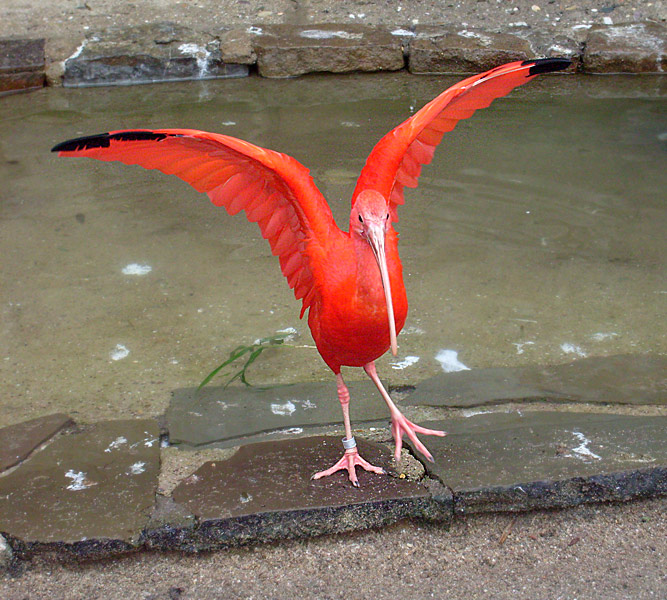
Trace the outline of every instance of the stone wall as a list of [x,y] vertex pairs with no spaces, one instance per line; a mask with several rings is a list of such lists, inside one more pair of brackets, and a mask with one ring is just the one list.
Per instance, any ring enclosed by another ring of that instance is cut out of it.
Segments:
[[79,86],[151,83],[164,81],[242,77],[255,73],[268,78],[285,78],[320,72],[338,73],[407,70],[414,74],[474,73],[511,61],[547,56],[561,56],[573,60],[572,72],[595,73],[663,73],[666,49],[667,27],[657,22],[619,24],[573,29],[571,35],[560,33],[556,35],[527,26],[513,27],[511,32],[490,31],[459,25],[419,25],[408,28],[343,24],[297,25],[283,24],[229,28],[206,33],[166,22],[132,27],[116,27],[88,33],[72,55],[64,61],[53,62],[45,53],[45,39],[0,40],[0,92],[37,88],[45,84]]

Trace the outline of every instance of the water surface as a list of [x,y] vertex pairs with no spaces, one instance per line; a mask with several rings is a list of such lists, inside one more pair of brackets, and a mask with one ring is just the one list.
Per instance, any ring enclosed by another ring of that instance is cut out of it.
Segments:
[[[373,145],[381,136],[457,79],[400,75],[311,76],[287,82],[251,79],[81,90],[52,89],[0,99],[0,141],[1,371],[0,426],[61,409],[81,421],[162,413],[174,388],[195,385],[236,346],[293,327],[299,334],[292,347],[264,354],[249,373],[250,380],[264,384],[333,378],[315,350],[305,321],[256,225],[228,215],[179,180],[136,167],[79,159],[61,159],[49,152],[54,143],[73,137],[121,128],[184,127],[223,132],[290,154],[308,166],[344,229],[355,179]],[[417,190],[408,190],[398,225],[410,310],[397,359],[387,355],[378,362],[381,375],[391,384],[413,383],[440,371],[445,349],[454,351],[461,364],[471,367],[567,362],[580,356],[665,350],[666,256],[667,120],[663,79],[647,77],[548,77],[524,86],[446,134],[431,166],[425,167]],[[347,377],[360,377],[360,370],[346,370]]]

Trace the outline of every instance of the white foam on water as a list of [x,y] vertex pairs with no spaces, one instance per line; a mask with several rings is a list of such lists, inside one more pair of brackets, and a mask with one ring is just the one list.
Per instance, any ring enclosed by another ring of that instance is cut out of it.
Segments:
[[570,343],[562,343],[560,349],[566,354],[574,354],[581,357],[586,357],[587,353],[582,350],[581,347]]
[[458,360],[458,354],[456,351],[448,349],[442,349],[436,354],[435,358],[441,365],[443,371],[447,373],[465,370],[469,370],[471,369]]
[[390,363],[393,369],[400,370],[404,369],[417,363],[421,358],[417,356],[407,356],[402,360],[394,363]]
[[599,332],[591,335],[591,339],[595,341],[603,341],[611,339],[618,336],[618,334],[614,332]]
[[152,267],[149,265],[135,263],[131,263],[122,268],[122,273],[125,275],[142,276],[147,274],[152,271]]
[[126,358],[130,352],[128,348],[122,344],[117,344],[114,350],[110,354],[111,360],[117,361]]
[[517,350],[517,355],[520,355],[524,353],[524,346],[532,345],[536,344],[535,343],[531,341],[526,341],[528,342],[518,343],[512,343],[512,345],[516,346]]

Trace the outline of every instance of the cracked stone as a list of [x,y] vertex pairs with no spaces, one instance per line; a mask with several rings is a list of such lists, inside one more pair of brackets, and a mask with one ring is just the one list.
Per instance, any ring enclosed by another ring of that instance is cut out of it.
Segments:
[[572,506],[586,502],[619,501],[667,493],[667,417],[641,417],[604,414],[547,412],[492,412],[467,418],[423,423],[425,427],[445,430],[449,434],[443,438],[429,438],[428,445],[436,463],[424,463],[429,476],[436,478],[453,491],[456,513],[515,510],[525,510]]
[[508,62],[529,59],[535,56],[530,43],[526,40],[514,35],[460,27],[418,26],[415,31],[415,38],[410,42],[409,63],[410,72],[419,74],[452,73],[479,73]]
[[591,28],[589,32],[582,60],[584,71],[591,73],[664,73],[667,50],[667,28],[662,24],[651,22],[644,23],[629,23],[610,26],[599,26]]
[[562,365],[479,369],[439,374],[418,384],[412,394],[402,400],[402,404],[411,405],[457,407],[471,407],[511,401],[544,400],[576,402],[667,405],[667,357],[648,354],[584,358]]
[[248,64],[226,63],[223,59],[219,38],[170,23],[158,23],[125,28],[112,28],[89,35],[74,55],[66,60],[63,84],[67,86],[110,85],[201,79],[207,79],[248,76]]
[[[334,385],[325,383],[304,383],[263,389],[257,388],[240,388],[206,387],[199,391],[194,388],[175,390],[167,415],[167,420],[171,443],[197,447],[212,446],[223,448],[253,441],[261,441],[269,436],[273,439],[289,438],[315,432],[328,427],[341,425],[342,416]],[[352,418],[355,426],[374,424],[385,426],[388,419],[388,412],[371,381],[350,382],[349,389],[353,399]]]
[[21,423],[0,429],[0,472],[14,466],[25,459],[37,448],[49,440],[60,431],[74,423],[69,416],[61,413],[40,417]]
[[157,495],[155,508],[143,533],[143,541],[148,548],[153,548],[162,550],[179,548],[179,549],[193,552],[197,551],[196,545],[191,545],[192,533],[197,524],[195,516],[182,506],[175,503],[171,497]]
[[[407,517],[447,520],[452,516],[447,491],[440,488],[440,495],[434,496],[421,484],[392,476],[372,474],[358,468],[359,488],[352,487],[344,471],[319,480],[310,480],[313,472],[329,467],[339,459],[343,450],[340,439],[322,436],[260,443],[242,446],[237,453],[225,461],[208,462],[175,489],[173,495],[175,501],[200,518],[197,544],[200,548],[347,531],[383,525]],[[359,451],[368,461],[391,471],[391,452],[379,445],[357,439]]]
[[341,25],[333,24],[314,24],[309,26],[275,25],[264,27],[254,39],[254,44],[260,76],[278,78],[292,77],[314,72],[389,71],[401,70],[404,66],[404,57],[400,39],[386,31],[350,24]]
[[0,532],[17,541],[23,555],[47,546],[55,546],[78,557],[92,557],[126,551],[136,546],[153,508],[159,469],[159,429],[153,420],[104,421],[88,427],[82,432],[62,436],[21,464],[17,469],[0,479]]

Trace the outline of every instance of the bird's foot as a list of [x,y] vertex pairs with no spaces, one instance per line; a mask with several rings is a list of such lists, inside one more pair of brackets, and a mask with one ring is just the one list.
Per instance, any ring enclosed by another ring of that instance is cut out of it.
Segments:
[[329,476],[340,470],[347,469],[349,479],[353,486],[359,487],[359,484],[355,467],[358,466],[367,471],[379,474],[386,474],[383,468],[372,465],[360,456],[355,444],[353,448],[347,449],[341,459],[334,465],[330,468],[312,475],[312,479],[318,479]]
[[442,437],[446,435],[445,431],[434,430],[422,427],[411,422],[401,413],[397,410],[396,414],[392,414],[392,423],[391,428],[395,443],[395,459],[398,464],[400,460],[403,436],[405,433],[412,442],[417,450],[425,456],[429,461],[434,462],[433,456],[418,438],[416,434],[433,435]]

